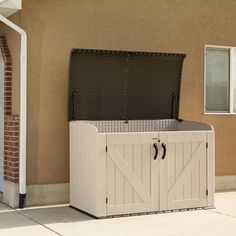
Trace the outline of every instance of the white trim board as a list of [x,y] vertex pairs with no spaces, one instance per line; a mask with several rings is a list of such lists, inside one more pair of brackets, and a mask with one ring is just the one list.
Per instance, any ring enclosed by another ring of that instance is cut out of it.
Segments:
[[65,203],[69,203],[69,184],[67,183],[60,183],[58,184],[54,184],[34,185],[28,185],[27,187],[27,191],[26,206],[42,205],[57,204]]
[[235,190],[236,190],[236,175],[230,175],[228,176],[216,176],[215,179],[215,188],[216,192],[224,191]]
[[[67,203],[69,202],[69,183],[58,183],[60,184],[55,184],[35,185],[31,185],[27,186],[27,199],[26,204],[27,206],[40,205],[54,204]],[[222,191],[235,190],[236,190],[236,175],[229,175],[227,176],[216,176],[215,179],[215,186],[216,192]]]
[[[26,206],[43,205],[69,203],[69,183],[60,183],[58,184],[54,184],[32,185],[27,185],[27,195]],[[18,185],[4,180],[4,202],[13,207],[18,207]],[[223,191],[236,190],[236,175],[230,175],[228,176],[216,176],[215,178],[216,192]]]
[[[60,183],[56,184],[52,184],[32,185],[28,185],[27,187],[27,191],[26,206],[48,205],[53,204],[60,204],[69,203],[69,183]],[[4,188],[3,201],[8,205],[12,207],[16,208],[18,207],[19,197],[19,184],[8,182],[10,181],[4,181]]]

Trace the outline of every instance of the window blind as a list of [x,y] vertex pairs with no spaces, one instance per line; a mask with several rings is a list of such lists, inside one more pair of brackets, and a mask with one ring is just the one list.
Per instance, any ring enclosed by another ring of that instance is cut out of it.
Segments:
[[229,97],[230,87],[229,89],[230,83],[230,49],[207,48],[206,51],[206,112],[229,112]]

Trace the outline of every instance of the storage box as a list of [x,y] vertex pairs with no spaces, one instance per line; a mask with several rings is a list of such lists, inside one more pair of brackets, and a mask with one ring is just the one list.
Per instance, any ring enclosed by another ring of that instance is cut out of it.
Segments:
[[179,104],[180,86],[183,62],[185,55],[181,54],[90,50],[74,49],[71,54],[70,65],[69,100],[70,142],[70,205],[96,217],[101,217],[139,213],[155,212],[203,207],[208,208],[214,207],[214,179],[215,163],[214,130],[211,125],[193,121],[187,121],[179,119]]

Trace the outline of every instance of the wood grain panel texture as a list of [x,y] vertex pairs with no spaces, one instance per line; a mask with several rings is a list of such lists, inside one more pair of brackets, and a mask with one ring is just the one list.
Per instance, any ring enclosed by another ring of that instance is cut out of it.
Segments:
[[[129,214],[128,210],[130,207],[137,208],[141,207],[142,209],[147,211],[149,210],[151,190],[151,167],[150,154],[151,150],[150,148],[150,144],[142,144],[137,142],[134,144],[121,144],[121,140],[116,140],[120,144],[113,144],[108,146],[107,171],[107,191],[108,201],[107,210],[112,209],[112,212],[119,213],[115,211],[116,206],[119,211],[123,205],[123,211]],[[118,160],[119,158],[123,160],[123,166]],[[135,180],[139,182],[138,184],[134,184]],[[130,175],[128,174],[124,168],[130,173]],[[116,153],[112,153],[113,149]],[[145,210],[145,206],[149,206]],[[131,175],[134,177],[128,177]],[[122,136],[119,137],[122,139]],[[143,194],[139,194],[143,192]]]
[[[181,137],[179,140],[176,134],[176,143],[168,143],[167,148],[168,152],[167,156],[168,160],[168,209],[178,208],[179,203],[187,200],[192,202],[192,207],[198,202],[206,202],[206,186],[207,182],[206,169],[206,164],[207,160],[206,155],[206,139],[198,142],[181,142]],[[175,203],[177,204],[175,208]]]

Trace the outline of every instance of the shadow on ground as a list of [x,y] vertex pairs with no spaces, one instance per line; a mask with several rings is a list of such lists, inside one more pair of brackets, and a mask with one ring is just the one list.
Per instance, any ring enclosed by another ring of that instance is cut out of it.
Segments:
[[86,215],[78,211],[73,209],[68,206],[53,206],[38,208],[28,208],[22,210],[18,210],[12,209],[5,205],[0,202],[0,229],[30,226],[41,224],[65,223],[80,222],[93,220],[93,218]]
[[187,211],[181,212],[139,216],[133,217],[123,217],[110,219],[96,220],[67,206],[62,205],[44,207],[26,208],[22,210],[14,210],[0,203],[0,236],[16,235],[19,236],[52,236],[54,235],[73,236],[77,235],[82,236],[118,236],[122,235],[137,236],[144,236],[142,235],[152,236],[156,235],[167,236],[179,235],[184,236],[219,236],[226,235],[232,236],[236,235],[236,192],[228,192],[224,193],[218,193],[215,195],[216,205],[216,209],[206,210]]

